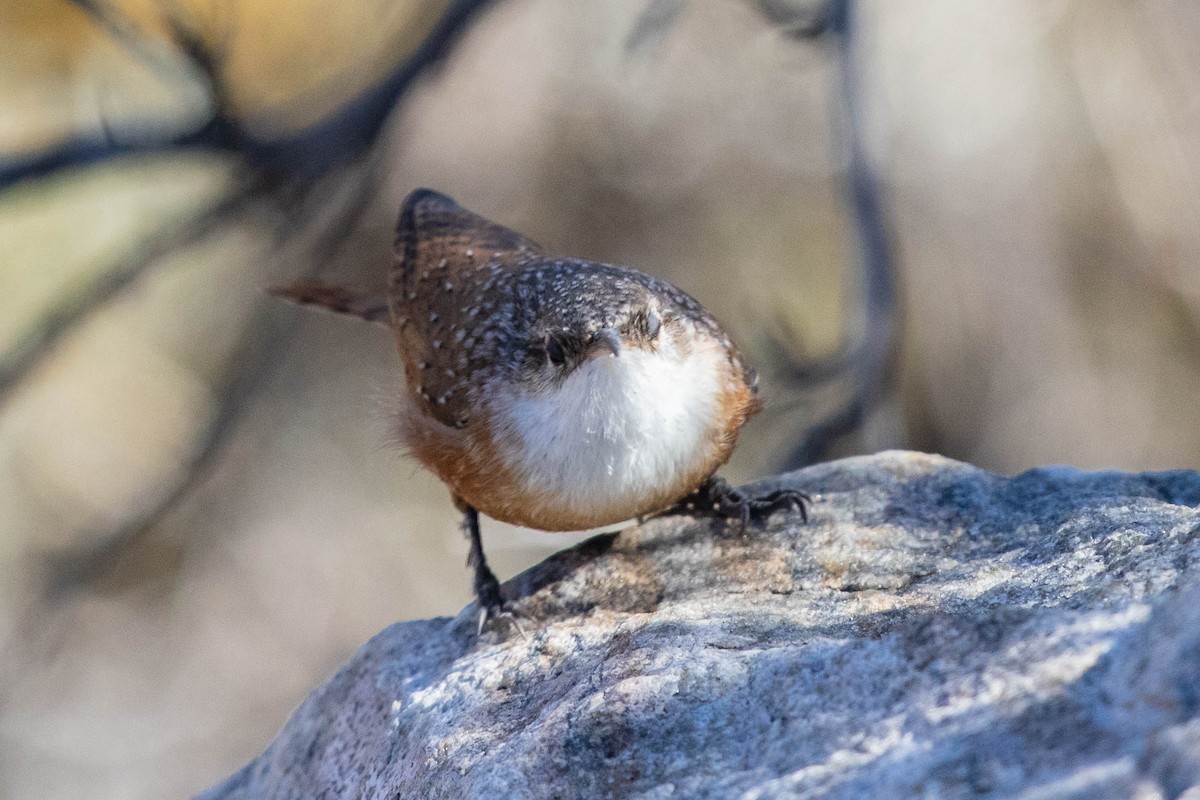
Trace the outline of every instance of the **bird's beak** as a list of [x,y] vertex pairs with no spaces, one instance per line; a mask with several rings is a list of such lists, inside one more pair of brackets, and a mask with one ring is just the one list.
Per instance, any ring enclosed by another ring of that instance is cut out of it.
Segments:
[[604,328],[593,334],[593,342],[610,350],[614,357],[619,357],[621,348],[619,334],[614,328]]

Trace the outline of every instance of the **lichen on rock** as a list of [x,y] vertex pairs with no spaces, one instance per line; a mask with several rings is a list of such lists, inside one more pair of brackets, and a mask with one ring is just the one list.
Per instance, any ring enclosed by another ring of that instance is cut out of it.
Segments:
[[305,701],[265,753],[201,798],[208,800],[287,798],[890,798],[894,797],[1173,798],[1200,785],[1200,476],[1186,471],[1147,474],[1091,473],[1049,467],[1006,479],[935,455],[887,453],[824,464],[766,482],[761,488],[796,487],[814,495],[809,524],[783,512],[741,537],[708,519],[659,518],[559,553],[506,584],[526,636],[503,624],[476,638],[473,606],[457,617],[395,624],[367,643],[347,666]]

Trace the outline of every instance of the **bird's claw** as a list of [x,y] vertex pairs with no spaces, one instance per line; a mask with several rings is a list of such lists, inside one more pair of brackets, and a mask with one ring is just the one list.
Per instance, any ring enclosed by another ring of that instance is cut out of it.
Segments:
[[481,605],[478,620],[476,635],[481,636],[490,623],[495,623],[502,620],[512,625],[524,640],[528,642],[528,637],[515,614],[502,603],[489,605]]
[[762,496],[751,496],[742,489],[730,486],[723,478],[712,477],[694,493],[661,514],[665,515],[687,513],[711,514],[738,521],[740,534],[744,534],[753,521],[761,521],[777,510],[788,509],[798,512],[804,522],[808,521],[808,504],[812,502],[810,496],[803,492],[791,489],[778,490]]
[[528,640],[527,636],[508,603],[504,600],[500,588],[500,584],[489,570],[478,577],[476,589],[477,598],[480,608],[476,634],[480,636],[490,623],[503,620],[512,625],[524,639]]
[[807,494],[798,490],[786,489],[781,489],[760,497],[746,498],[751,510],[751,515],[761,518],[768,516],[776,510],[789,509],[799,513],[803,522],[808,523],[808,513],[807,504],[811,503],[811,497]]

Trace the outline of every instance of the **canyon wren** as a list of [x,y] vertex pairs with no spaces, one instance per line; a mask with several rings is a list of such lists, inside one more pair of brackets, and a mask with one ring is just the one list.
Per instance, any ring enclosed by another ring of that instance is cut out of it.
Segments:
[[627,267],[549,255],[530,239],[470,212],[439,192],[418,188],[404,200],[395,236],[395,258],[384,287],[368,290],[306,281],[272,291],[281,297],[390,326],[396,338],[406,377],[396,421],[399,439],[410,453],[447,485],[466,522],[481,624],[505,610],[499,583],[485,561],[480,535],[479,512],[505,522],[548,531],[583,530],[660,512],[691,510],[739,518],[743,529],[752,517],[790,506],[806,517],[805,494],[789,490],[752,498],[713,474],[729,459],[741,426],[761,408],[755,374],[721,326],[696,300],[669,283]]

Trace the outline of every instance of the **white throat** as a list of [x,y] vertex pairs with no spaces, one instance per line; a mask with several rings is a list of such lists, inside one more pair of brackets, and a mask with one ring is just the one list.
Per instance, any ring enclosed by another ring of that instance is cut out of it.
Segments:
[[496,421],[508,430],[502,456],[534,492],[579,511],[609,517],[613,523],[644,512],[643,503],[694,475],[698,467],[714,458],[724,425],[720,395],[730,369],[724,356],[717,348],[699,347],[683,358],[667,346],[656,352],[626,348],[619,357],[604,355],[587,360],[559,385],[535,394],[523,392],[500,402]]

